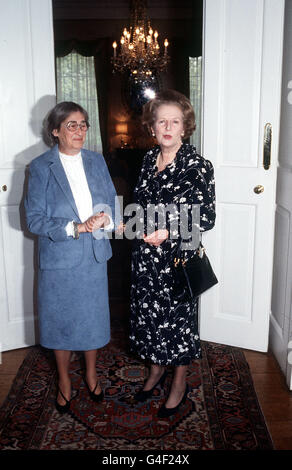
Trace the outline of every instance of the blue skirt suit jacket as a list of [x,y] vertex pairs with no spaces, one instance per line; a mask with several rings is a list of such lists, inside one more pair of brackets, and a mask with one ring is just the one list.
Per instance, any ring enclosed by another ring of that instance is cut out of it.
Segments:
[[[71,220],[81,223],[75,201],[59,155],[58,145],[36,158],[30,163],[28,189],[25,201],[26,218],[28,229],[38,236],[38,311],[40,335],[40,342],[43,346],[54,349],[71,350],[91,350],[104,346],[110,340],[110,331],[107,278],[107,261],[112,255],[111,243],[106,235],[96,237],[89,233],[81,233],[79,239],[67,236],[66,227]],[[103,210],[116,220],[116,192],[102,155],[83,149],[81,151],[84,169],[92,199],[93,207],[98,206],[98,211]]]

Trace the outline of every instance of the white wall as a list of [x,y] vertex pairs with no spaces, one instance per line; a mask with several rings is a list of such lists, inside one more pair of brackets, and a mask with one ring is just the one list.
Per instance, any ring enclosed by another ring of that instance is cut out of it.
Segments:
[[287,379],[288,386],[292,389],[291,372],[291,365],[288,360],[289,348],[288,344],[292,337],[292,53],[292,0],[286,0],[283,66],[282,91],[280,136],[278,177],[277,184],[277,199],[275,236],[272,309],[270,331],[270,346],[278,361],[281,368]]
[[[0,55],[1,59],[0,78],[0,105],[1,109],[0,126],[0,167],[6,161],[5,167],[10,167],[13,160],[13,166],[21,166],[31,160],[40,151],[45,150],[40,141],[40,131],[42,119],[50,107],[54,105],[55,99],[53,24],[51,0],[0,0]],[[32,145],[37,145],[37,149],[31,149]],[[35,155],[28,153],[32,151]]]

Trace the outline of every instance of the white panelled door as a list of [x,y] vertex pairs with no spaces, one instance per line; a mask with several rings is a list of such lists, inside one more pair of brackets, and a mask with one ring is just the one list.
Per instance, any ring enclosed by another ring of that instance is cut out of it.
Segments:
[[[201,297],[200,333],[201,339],[261,351],[267,351],[271,298],[276,182],[280,109],[283,36],[284,0],[205,0],[204,31],[204,85],[203,156],[212,161],[215,169],[217,205],[217,220],[215,229],[205,234],[203,239],[220,283]],[[271,164],[268,170],[263,167],[264,130],[267,123],[272,126]],[[259,185],[263,186],[263,192],[257,193],[253,190]]]
[[55,103],[54,49],[51,0],[12,0],[8,1],[0,0],[1,11],[0,18],[0,54],[1,60],[0,83],[0,254],[0,347],[2,351],[23,347],[35,343],[35,325],[33,299],[34,295],[34,240],[25,229],[24,216],[21,202],[23,197],[25,177],[25,168],[30,161],[45,150],[40,137],[41,123],[46,113]]

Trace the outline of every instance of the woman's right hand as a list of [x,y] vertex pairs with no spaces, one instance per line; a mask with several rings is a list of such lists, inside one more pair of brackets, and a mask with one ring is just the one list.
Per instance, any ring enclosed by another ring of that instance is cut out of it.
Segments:
[[110,222],[109,218],[107,214],[101,213],[90,216],[84,223],[78,224],[78,229],[79,233],[92,232],[99,229],[100,228],[109,224]]
[[161,245],[169,236],[169,234],[168,230],[164,229],[160,229],[147,236],[145,234],[144,237],[144,242],[157,247]]

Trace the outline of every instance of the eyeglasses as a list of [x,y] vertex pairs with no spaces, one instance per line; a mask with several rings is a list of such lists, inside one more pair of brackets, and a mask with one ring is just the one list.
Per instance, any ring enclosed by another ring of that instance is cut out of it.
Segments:
[[69,121],[66,125],[65,123],[66,128],[71,132],[73,132],[77,131],[78,127],[79,127],[81,131],[86,132],[90,126],[86,121],[82,121],[82,122],[78,124],[77,121]]

